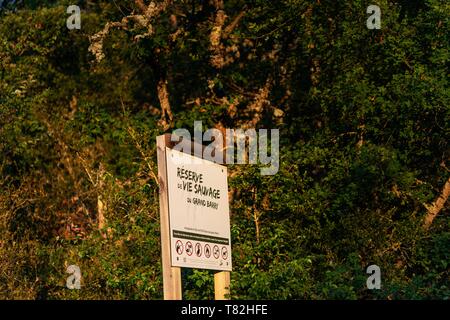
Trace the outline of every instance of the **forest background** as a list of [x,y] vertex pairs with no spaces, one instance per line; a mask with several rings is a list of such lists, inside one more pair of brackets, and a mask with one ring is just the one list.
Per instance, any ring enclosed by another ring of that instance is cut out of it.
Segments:
[[[449,150],[450,131],[449,62],[449,30],[450,2],[443,0],[412,1],[254,0],[73,1],[0,1],[0,299],[162,299],[157,169],[155,137],[178,128],[192,129],[194,120],[201,120],[206,128],[276,128],[280,130],[280,169],[275,176],[261,176],[258,165],[229,165],[230,207],[234,270],[231,275],[231,299],[449,299],[450,224],[447,200],[450,193]],[[213,275],[212,271],[184,269],[183,274],[183,296],[188,299],[213,299]],[[66,288],[67,266],[78,265],[83,275],[81,291]],[[366,268],[374,263],[381,268],[381,290],[366,289]],[[381,6],[381,30],[368,30],[366,8],[372,4]],[[69,4],[81,7],[81,29],[69,30],[66,25]]]

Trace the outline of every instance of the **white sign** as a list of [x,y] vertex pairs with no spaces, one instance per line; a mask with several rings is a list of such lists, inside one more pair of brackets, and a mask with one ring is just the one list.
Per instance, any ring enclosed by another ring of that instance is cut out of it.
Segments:
[[227,167],[181,152],[166,148],[167,175],[169,207],[169,216],[171,247],[171,266],[232,271],[230,225],[228,196]]

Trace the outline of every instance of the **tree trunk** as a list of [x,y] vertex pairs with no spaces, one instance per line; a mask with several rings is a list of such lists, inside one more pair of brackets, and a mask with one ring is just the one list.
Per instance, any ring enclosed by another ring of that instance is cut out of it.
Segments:
[[431,205],[425,205],[428,211],[424,222],[424,228],[427,229],[430,227],[433,221],[439,213],[443,208],[450,194],[450,177],[445,184],[440,195],[439,196]]
[[98,174],[98,182],[97,189],[98,187],[97,206],[97,213],[98,229],[100,230],[104,228],[106,222],[105,217],[105,213],[107,209],[106,203],[103,199],[103,194],[102,194],[104,186],[104,175],[105,171],[103,166],[101,163],[100,166]]
[[167,85],[167,80],[163,79],[161,79],[158,83],[157,88],[158,96],[162,111],[162,116],[161,121],[164,128],[167,128],[172,121],[173,117],[169,100],[169,95]]

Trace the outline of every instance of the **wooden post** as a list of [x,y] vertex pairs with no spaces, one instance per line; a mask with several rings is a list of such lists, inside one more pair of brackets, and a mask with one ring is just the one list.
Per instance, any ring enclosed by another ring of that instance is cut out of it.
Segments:
[[[214,299],[217,300],[230,300],[230,275],[231,275],[230,271],[219,271],[214,274]],[[222,158],[222,163],[226,163],[226,153],[222,151],[219,153],[221,153],[220,157]],[[224,144],[226,144],[226,141],[224,141]]]
[[[230,272],[228,271],[219,271],[221,272],[216,272],[214,275],[214,282],[215,300],[230,300]],[[222,151],[221,158],[223,159],[223,163],[226,163],[226,154]]]
[[170,240],[169,215],[167,181],[166,164],[166,146],[170,148],[170,135],[167,134],[157,137],[157,154],[158,170],[159,192],[160,217],[161,239],[162,270],[163,272],[163,282],[164,300],[182,300],[181,272],[181,267],[171,267],[171,258],[170,254],[171,246]]
[[228,271],[222,271],[214,274],[214,284],[215,296],[215,300],[229,300],[230,288],[230,272]]

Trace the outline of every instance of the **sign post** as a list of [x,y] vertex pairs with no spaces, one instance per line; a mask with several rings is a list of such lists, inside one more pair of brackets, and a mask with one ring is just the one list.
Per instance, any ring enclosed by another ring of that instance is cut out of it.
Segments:
[[[173,144],[170,140],[171,135],[157,136],[158,158],[158,173],[160,184],[161,239],[162,247],[164,294],[165,299],[181,299],[180,267],[208,269],[222,271],[215,274],[215,299],[228,299],[230,282],[230,273],[232,269],[230,224],[229,213],[227,174],[226,167],[205,159],[198,155],[195,156],[173,149]],[[202,150],[202,148],[190,148],[196,150]]]
[[170,135],[157,136],[157,154],[158,170],[159,192],[160,216],[161,244],[162,265],[163,277],[163,282],[164,300],[182,300],[181,272],[181,267],[172,267],[170,255],[170,241],[168,195],[167,185],[166,164],[166,147],[170,145]]
[[215,300],[229,300],[230,288],[230,272],[228,271],[223,271],[215,273],[214,278]]

